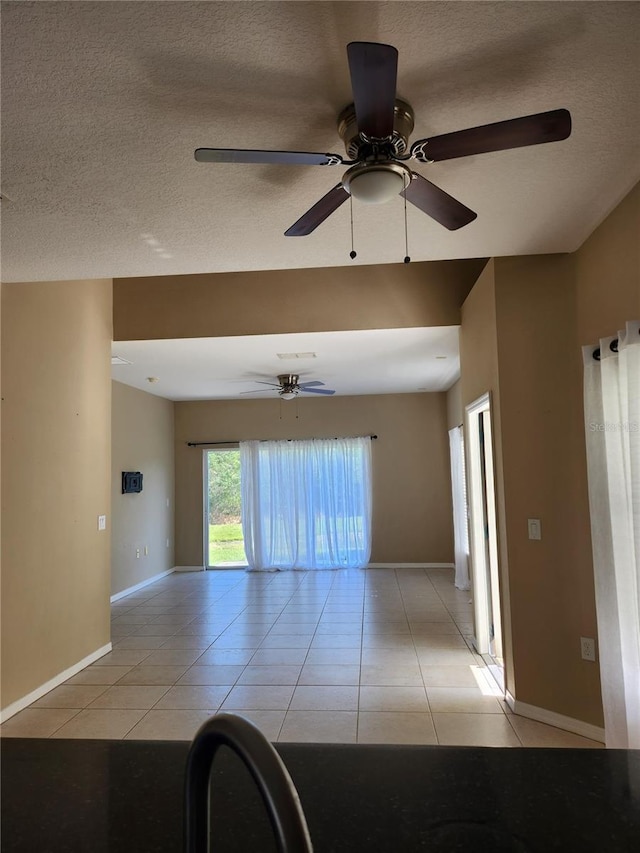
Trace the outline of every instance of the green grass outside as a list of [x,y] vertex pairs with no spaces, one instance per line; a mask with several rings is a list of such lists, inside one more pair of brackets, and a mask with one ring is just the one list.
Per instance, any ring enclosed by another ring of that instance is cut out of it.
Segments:
[[209,538],[210,542],[242,541],[243,538],[242,527],[240,523],[230,523],[228,524],[215,524],[209,526]]
[[229,524],[217,524],[209,526],[209,566],[227,562],[245,562],[246,558],[244,550],[242,528],[240,523],[233,523]]

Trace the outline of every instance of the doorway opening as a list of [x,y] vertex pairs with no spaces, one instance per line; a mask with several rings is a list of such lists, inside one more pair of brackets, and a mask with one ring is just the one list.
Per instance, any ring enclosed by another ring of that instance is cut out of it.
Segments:
[[491,401],[490,394],[486,393],[466,407],[466,425],[468,440],[469,504],[470,514],[470,544],[474,606],[475,643],[478,653],[489,656],[491,668],[496,679],[503,685],[503,649],[498,550]]
[[204,542],[205,564],[207,569],[247,567],[241,518],[240,450],[232,448],[204,450],[204,482],[205,486],[204,505]]

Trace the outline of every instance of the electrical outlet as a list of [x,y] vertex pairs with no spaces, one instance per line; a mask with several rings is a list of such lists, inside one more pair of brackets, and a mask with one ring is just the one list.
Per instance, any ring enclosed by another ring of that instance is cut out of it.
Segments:
[[139,559],[140,557],[140,548],[136,548],[136,558]]
[[595,643],[595,639],[591,638],[580,637],[581,649],[581,655],[582,659],[590,661],[596,661]]
[[98,531],[102,531],[106,530],[106,515],[99,515],[98,518]]

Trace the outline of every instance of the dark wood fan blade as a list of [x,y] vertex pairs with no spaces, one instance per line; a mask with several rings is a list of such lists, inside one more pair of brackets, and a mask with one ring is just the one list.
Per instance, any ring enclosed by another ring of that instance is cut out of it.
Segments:
[[485,153],[558,141],[568,138],[571,132],[571,115],[565,108],[454,132],[414,142],[411,147],[411,156],[424,162],[445,160]]
[[203,148],[197,148],[194,155],[197,162],[208,163],[299,165],[341,165],[344,161],[340,155],[319,153],[284,151]]
[[338,184],[324,196],[299,219],[285,232],[285,236],[292,237],[305,236],[311,233],[343,203],[349,196],[342,184]]
[[316,386],[324,386],[326,383],[316,380],[311,381],[307,381],[298,383],[298,387],[302,389],[311,387]]
[[351,42],[347,47],[347,51],[358,130],[370,138],[382,139],[391,136],[393,132],[397,69],[398,51],[390,45],[364,42]]
[[476,218],[477,214],[417,173],[413,173],[411,182],[405,191],[401,195],[405,195],[406,199],[449,230],[456,230],[468,224]]
[[327,389],[313,388],[308,387],[303,389],[301,386],[301,391],[305,393],[312,393],[326,395],[331,395],[336,394],[334,390]]

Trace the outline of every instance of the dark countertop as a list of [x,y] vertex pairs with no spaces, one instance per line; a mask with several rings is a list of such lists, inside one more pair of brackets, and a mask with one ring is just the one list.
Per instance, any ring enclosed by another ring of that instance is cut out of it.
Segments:
[[[316,853],[409,853],[413,851],[550,853],[555,850],[606,853],[640,851],[640,751],[406,746],[278,744],[277,748],[298,788]],[[2,740],[2,852],[7,853],[177,853],[182,850],[182,786],[188,743],[162,742],[7,739]],[[217,853],[269,853],[275,851],[268,820],[248,772],[234,754],[223,748],[215,762],[212,789],[212,849]]]

